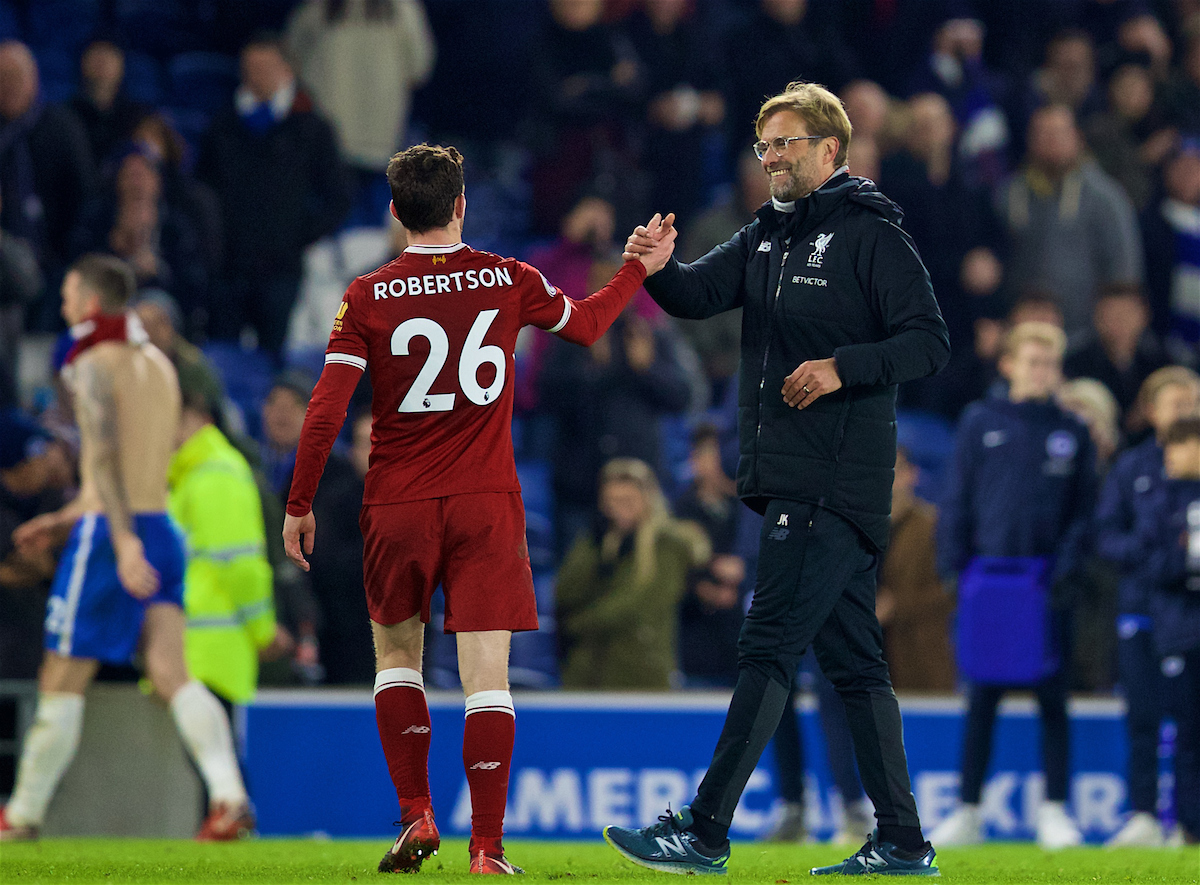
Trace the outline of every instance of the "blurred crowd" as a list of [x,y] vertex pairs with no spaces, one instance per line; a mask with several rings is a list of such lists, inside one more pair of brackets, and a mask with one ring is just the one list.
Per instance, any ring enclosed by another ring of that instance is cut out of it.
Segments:
[[[882,565],[878,610],[898,691],[952,691],[958,682],[952,648],[953,587],[970,543],[949,554],[938,532],[938,504],[964,519],[963,467],[953,439],[964,409],[1011,396],[1012,328],[1033,322],[1059,329],[1064,341],[1046,396],[1084,423],[1092,486],[1079,492],[1053,536],[1084,564],[1072,571],[1070,689],[1108,691],[1115,685],[1119,570],[1086,544],[1099,485],[1119,455],[1167,431],[1146,380],[1200,363],[1200,3],[1195,0],[1042,0],[1023,4],[952,0],[676,0],[222,0],[201,4],[173,0],[0,0],[0,407],[13,430],[0,448],[0,678],[33,675],[52,560],[34,561],[12,549],[10,529],[73,493],[77,442],[55,369],[69,345],[57,310],[63,269],[85,252],[110,252],[131,264],[141,287],[137,311],[153,341],[176,362],[186,399],[238,449],[257,477],[281,631],[261,672],[264,684],[370,683],[373,677],[356,519],[370,439],[369,397],[361,389],[314,504],[323,533],[307,576],[285,563],[277,539],[302,421],[344,286],[405,248],[403,231],[389,221],[384,167],[395,150],[419,141],[456,145],[466,155],[468,243],[528,260],[571,297],[583,298],[609,279],[628,231],[657,211],[678,213],[680,260],[693,260],[734,234],[770,196],[750,144],[759,103],[796,78],[822,82],[841,96],[854,127],[848,165],[898,203],[933,281],[955,351],[945,372],[902,389],[891,549]],[[671,320],[642,292],[605,338],[585,352],[529,330],[517,350],[516,444],[526,495],[545,646],[514,644],[514,681],[584,688],[720,687],[736,679],[736,637],[752,581],[759,526],[734,493],[738,313],[701,322]],[[453,683],[444,642],[430,642],[431,671]]]

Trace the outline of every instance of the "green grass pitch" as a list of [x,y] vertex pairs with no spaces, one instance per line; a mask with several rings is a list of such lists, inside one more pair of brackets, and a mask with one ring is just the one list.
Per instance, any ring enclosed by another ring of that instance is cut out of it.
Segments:
[[[385,881],[375,866],[387,847],[386,841],[325,841],[262,839],[219,845],[167,840],[49,839],[36,843],[0,845],[0,884],[17,885],[28,883],[284,883]],[[1081,848],[1050,854],[1028,844],[1001,844],[946,850],[938,856],[944,882],[964,883],[1200,883],[1200,848],[1162,850]],[[650,872],[626,863],[598,839],[587,842],[539,842],[515,840],[506,848],[510,859],[527,870],[526,879],[535,881],[640,882],[674,882],[678,877]],[[845,846],[807,845],[789,846],[735,843],[727,881],[773,885],[814,881],[808,874],[809,867],[833,862],[851,853]],[[418,876],[431,882],[467,881],[467,849],[464,840],[446,840],[439,855],[426,862]]]

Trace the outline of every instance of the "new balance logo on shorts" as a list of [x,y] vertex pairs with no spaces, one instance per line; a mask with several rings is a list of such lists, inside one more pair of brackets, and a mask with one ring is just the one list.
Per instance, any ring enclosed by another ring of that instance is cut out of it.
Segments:
[[478,762],[469,767],[473,770],[493,770],[501,766],[502,762]]
[[431,731],[430,727],[414,725],[407,728],[401,733],[402,735],[407,734],[427,734]]

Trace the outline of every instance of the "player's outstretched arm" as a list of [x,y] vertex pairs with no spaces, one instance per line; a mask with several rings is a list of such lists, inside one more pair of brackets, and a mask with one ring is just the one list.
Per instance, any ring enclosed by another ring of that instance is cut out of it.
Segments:
[[567,299],[562,321],[553,327],[543,326],[565,340],[585,346],[591,346],[606,332],[631,299],[648,274],[661,269],[670,258],[673,252],[676,233],[673,227],[674,215],[670,214],[664,219],[656,214],[646,229],[654,233],[653,244],[637,255],[625,254],[626,260],[607,285],[580,302]]
[[[314,515],[310,510],[307,514],[298,517],[286,513],[282,534],[286,555],[306,572],[310,570],[310,565],[303,554],[311,555],[314,549],[316,524]],[[303,544],[303,553],[300,549]]]

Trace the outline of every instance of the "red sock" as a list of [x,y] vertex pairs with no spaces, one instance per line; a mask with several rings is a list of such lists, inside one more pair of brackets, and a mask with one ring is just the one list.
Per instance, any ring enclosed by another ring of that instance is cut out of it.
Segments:
[[466,699],[466,719],[464,733],[463,758],[472,801],[472,834],[469,851],[482,850],[489,855],[498,856],[503,854],[502,841],[503,825],[515,732],[515,721],[511,695],[506,691],[491,690],[474,693]]
[[431,738],[431,722],[420,672],[406,668],[390,668],[377,673],[374,695],[378,728],[384,753],[405,821],[423,811],[431,805],[428,773],[428,761]]

